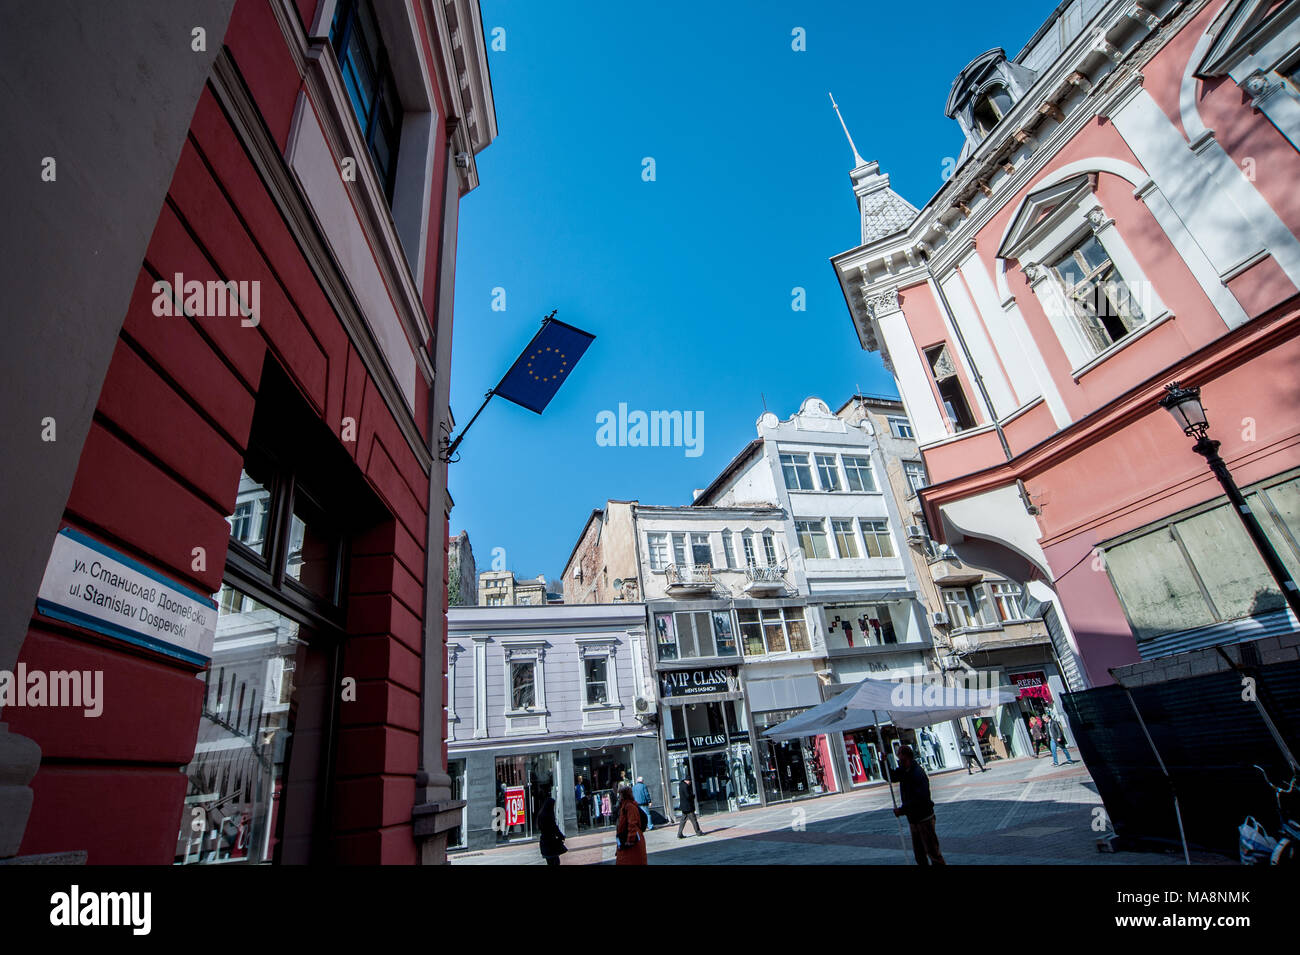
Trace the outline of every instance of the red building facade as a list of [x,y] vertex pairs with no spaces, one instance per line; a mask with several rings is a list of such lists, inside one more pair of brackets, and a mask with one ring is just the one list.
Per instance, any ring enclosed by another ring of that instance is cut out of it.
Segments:
[[481,18],[475,1],[394,3],[371,0],[236,0],[223,27],[197,16],[213,49],[147,245],[135,259],[133,288],[123,314],[99,314],[98,325],[116,328],[102,385],[86,382],[93,408],[59,523],[169,587],[212,597],[215,636],[198,658],[37,610],[15,660],[29,672],[102,672],[102,712],[93,719],[75,707],[6,708],[7,730],[41,749],[19,856],[85,851],[87,862],[146,864],[252,861],[374,863],[439,862],[452,815],[445,752],[446,467],[438,448],[451,426],[447,404],[457,203],[478,182],[474,157],[496,134]]

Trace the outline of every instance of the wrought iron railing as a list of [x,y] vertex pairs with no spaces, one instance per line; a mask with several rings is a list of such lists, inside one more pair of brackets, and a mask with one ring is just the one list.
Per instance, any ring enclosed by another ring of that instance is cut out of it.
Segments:
[[746,568],[746,578],[753,583],[785,584],[786,568],[780,564],[770,566],[750,566]]
[[668,585],[710,585],[714,583],[712,567],[706,564],[700,565],[683,565],[671,564],[666,569],[666,576]]

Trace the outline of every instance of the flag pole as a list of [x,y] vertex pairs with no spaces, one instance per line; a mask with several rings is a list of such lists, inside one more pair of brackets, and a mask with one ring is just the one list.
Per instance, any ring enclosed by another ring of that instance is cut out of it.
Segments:
[[449,463],[454,463],[453,456],[461,442],[472,425],[486,407],[489,402],[495,395],[495,388],[487,392],[482,403],[460,434],[455,440],[450,443],[446,449],[443,458]]

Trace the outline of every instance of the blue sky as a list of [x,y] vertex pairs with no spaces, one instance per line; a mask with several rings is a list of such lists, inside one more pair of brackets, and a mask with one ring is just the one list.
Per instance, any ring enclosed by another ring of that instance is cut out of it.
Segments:
[[[826,94],[833,92],[863,157],[878,160],[899,193],[919,207],[940,187],[944,160],[961,150],[961,130],[942,113],[952,79],[976,55],[999,45],[1014,57],[1055,7],[1055,0],[971,8],[970,3],[814,3],[740,2],[631,4],[482,0],[485,32],[504,27],[506,50],[489,53],[500,135],[477,159],[481,184],[461,205],[451,390],[453,410],[462,428],[550,311],[598,337],[542,416],[495,398],[468,435],[450,472],[453,533],[468,529],[479,570],[491,567],[496,547],[517,576],[558,575],[590,511],[610,499],[686,505],[755,434],[755,422],[765,407],[785,419],[811,394],[837,407],[855,391],[897,393],[877,354],[861,351],[828,258],[859,243],[859,226],[848,174],[853,158]],[[679,447],[610,447],[597,444],[597,415],[624,403],[631,410],[703,412],[703,436],[698,457]],[[806,311],[791,309],[795,287],[806,289]],[[794,28],[805,30],[806,51],[792,50]],[[655,181],[642,180],[644,158],[653,157]],[[492,310],[496,288],[505,289],[505,311]]]

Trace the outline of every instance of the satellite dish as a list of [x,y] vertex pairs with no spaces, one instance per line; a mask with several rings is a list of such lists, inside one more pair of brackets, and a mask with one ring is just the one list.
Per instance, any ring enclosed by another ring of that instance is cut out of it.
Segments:
[[613,582],[613,587],[616,589],[620,589],[623,585],[623,580],[620,578],[616,578]]

